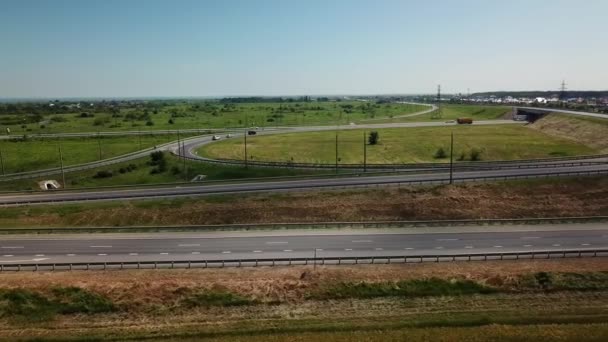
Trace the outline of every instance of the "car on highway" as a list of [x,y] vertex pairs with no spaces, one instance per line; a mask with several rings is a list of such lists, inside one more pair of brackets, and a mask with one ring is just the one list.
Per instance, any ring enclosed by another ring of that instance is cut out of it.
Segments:
[[249,135],[256,135],[257,133],[257,132],[253,130],[250,130],[246,133]]
[[215,134],[212,138],[213,141],[219,140],[222,138],[220,136],[216,135]]
[[232,134],[228,134],[227,133],[226,138],[232,138]]

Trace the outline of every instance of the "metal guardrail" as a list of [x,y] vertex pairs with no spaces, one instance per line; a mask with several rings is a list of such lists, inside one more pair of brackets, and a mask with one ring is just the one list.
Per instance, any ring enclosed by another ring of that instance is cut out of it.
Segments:
[[[599,154],[595,155],[589,155],[531,159],[515,160],[482,161],[476,162],[454,162],[454,168],[461,168],[479,169],[484,167],[489,169],[505,168],[511,165],[519,165],[519,168],[547,167],[566,166],[581,166],[583,162],[559,163],[569,161],[608,158],[608,154]],[[449,168],[449,163],[406,163],[400,164],[338,164],[338,169],[355,169],[360,170],[364,168],[371,169],[388,169],[392,170],[399,169],[445,169]],[[285,168],[331,169],[336,169],[336,163],[310,163],[248,160],[247,163],[250,166]],[[238,159],[209,158],[201,157],[191,157],[175,154],[178,157],[201,162],[235,165],[244,165],[245,161]],[[604,164],[607,162],[586,162],[591,163]],[[533,163],[545,163],[543,164],[531,164]]]
[[496,253],[439,254],[368,256],[336,257],[325,257],[309,258],[305,257],[291,258],[228,259],[213,259],[154,261],[126,261],[92,262],[52,263],[34,263],[0,264],[0,272],[15,271],[60,271],[83,270],[116,270],[139,269],[176,269],[238,267],[324,265],[349,265],[372,264],[401,264],[431,262],[481,261],[510,260],[522,260],[580,258],[585,257],[608,257],[608,249],[595,249],[585,250],[551,250]]
[[424,227],[470,226],[520,225],[557,224],[603,222],[608,221],[608,216],[586,216],[582,217],[523,218],[515,219],[470,219],[448,220],[425,220],[403,221],[367,221],[333,222],[287,223],[234,224],[224,225],[198,225],[164,226],[130,226],[116,227],[112,226],[100,227],[76,227],[14,228],[0,228],[0,234],[36,234],[79,233],[126,233],[153,232],[191,232],[224,231],[276,230],[291,229],[340,229],[349,228],[353,229],[378,228],[401,228]]

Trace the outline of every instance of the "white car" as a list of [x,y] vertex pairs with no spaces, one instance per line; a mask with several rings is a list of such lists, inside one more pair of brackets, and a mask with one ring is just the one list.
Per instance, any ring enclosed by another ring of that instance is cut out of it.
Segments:
[[226,138],[231,138],[232,136],[232,134],[228,134],[227,133]]
[[216,135],[215,134],[212,138],[212,140],[216,141],[214,140],[219,140],[222,138],[220,136]]

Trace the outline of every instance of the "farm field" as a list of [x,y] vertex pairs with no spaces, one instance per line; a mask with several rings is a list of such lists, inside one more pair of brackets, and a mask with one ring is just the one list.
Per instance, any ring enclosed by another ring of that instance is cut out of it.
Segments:
[[5,135],[7,127],[13,135],[70,132],[123,131],[137,131],[217,128],[255,126],[261,127],[305,125],[344,124],[365,119],[384,118],[414,113],[427,109],[429,106],[421,105],[390,103],[377,104],[372,102],[354,101],[239,103],[222,103],[215,101],[169,104],[153,101],[144,105],[116,109],[102,108],[97,112],[84,109],[68,113],[36,115],[26,114],[8,114],[0,115],[0,129]]
[[[377,130],[380,138],[376,145],[367,145],[367,163],[387,163],[449,162],[450,132],[454,132],[454,160],[472,160],[471,153],[475,150],[479,152],[478,160],[509,160],[591,154],[597,150],[573,141],[550,136],[539,131],[513,125],[498,125],[494,126],[461,126],[439,127],[395,128]],[[250,137],[247,141],[247,149],[250,160],[267,161],[321,163],[335,163],[336,133],[330,131],[284,134]],[[349,130],[338,132],[338,153],[339,163],[352,164],[363,164],[363,130]],[[236,159],[243,159],[244,141],[240,139],[220,142],[202,146],[198,151],[199,155],[213,158]],[[436,153],[441,147],[446,153],[442,158],[436,158]]]

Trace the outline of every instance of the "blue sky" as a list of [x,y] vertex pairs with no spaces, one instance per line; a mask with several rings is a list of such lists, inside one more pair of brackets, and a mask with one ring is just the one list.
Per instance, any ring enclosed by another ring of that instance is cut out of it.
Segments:
[[571,89],[608,89],[608,44],[608,0],[569,1],[551,0],[507,1],[489,0],[433,1],[283,0],[203,1],[106,0],[90,1],[0,0],[0,97],[106,97],[342,94],[431,93],[440,83],[445,92],[508,90],[557,89],[563,77]]

